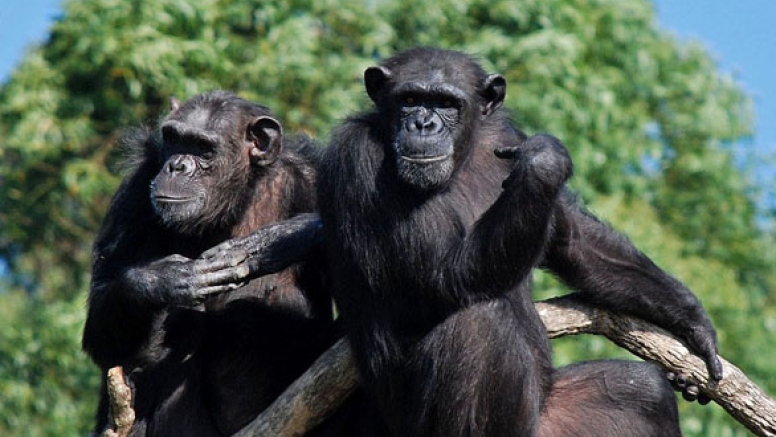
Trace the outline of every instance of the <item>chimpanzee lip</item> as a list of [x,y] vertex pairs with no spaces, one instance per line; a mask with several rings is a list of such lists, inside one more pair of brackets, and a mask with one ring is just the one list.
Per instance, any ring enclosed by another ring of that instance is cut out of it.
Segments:
[[156,202],[165,203],[184,203],[192,201],[196,197],[187,196],[189,197],[180,197],[172,196],[158,195],[154,198]]
[[430,156],[421,155],[417,155],[409,156],[405,155],[401,156],[401,159],[414,163],[424,164],[428,164],[443,161],[450,158],[451,154],[444,154],[440,155]]

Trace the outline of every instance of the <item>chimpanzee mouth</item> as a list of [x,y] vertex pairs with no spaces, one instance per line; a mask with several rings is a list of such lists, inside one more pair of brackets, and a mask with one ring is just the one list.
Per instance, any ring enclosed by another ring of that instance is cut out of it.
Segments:
[[429,156],[421,155],[417,155],[409,156],[403,155],[400,157],[401,159],[412,163],[421,164],[430,164],[439,162],[444,161],[450,158],[452,156],[449,154],[442,154],[444,155]]
[[195,197],[180,197],[170,196],[158,195],[154,197],[154,201],[158,203],[187,203],[195,200]]

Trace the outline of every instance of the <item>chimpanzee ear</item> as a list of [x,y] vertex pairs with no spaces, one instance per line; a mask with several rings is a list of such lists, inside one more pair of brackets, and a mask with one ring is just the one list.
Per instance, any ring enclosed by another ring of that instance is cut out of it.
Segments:
[[380,66],[374,66],[366,69],[364,75],[365,87],[370,98],[376,103],[377,103],[380,94],[384,88],[388,80],[392,78],[392,73],[388,68]]
[[172,112],[172,113],[176,112],[180,109],[181,103],[175,96],[171,96],[170,101],[170,112]]
[[268,116],[260,116],[248,125],[246,134],[249,150],[249,157],[251,164],[256,165],[265,166],[271,164],[277,159],[282,147],[282,128],[279,122],[273,118]]
[[485,103],[482,108],[482,112],[483,116],[489,116],[501,106],[506,96],[506,81],[503,76],[496,74],[491,74],[484,81],[482,90],[482,94],[485,99]]

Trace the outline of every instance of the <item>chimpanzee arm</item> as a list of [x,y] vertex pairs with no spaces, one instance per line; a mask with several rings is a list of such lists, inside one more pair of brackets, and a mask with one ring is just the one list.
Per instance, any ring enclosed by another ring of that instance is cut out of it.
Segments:
[[253,277],[276,272],[305,258],[319,241],[320,222],[317,216],[310,214],[262,228],[244,239],[230,240],[204,253],[202,258],[193,260],[175,254],[151,261],[132,260],[130,253],[142,253],[146,258],[152,258],[157,246],[153,242],[153,225],[146,227],[145,237],[129,238],[117,235],[113,226],[109,223],[95,250],[95,261],[83,342],[84,349],[100,364],[111,365],[143,352],[143,346],[159,327],[154,324],[170,305],[185,306],[196,305],[209,295],[231,290],[243,284]]
[[139,303],[165,305],[190,305],[199,303],[208,296],[237,288],[253,278],[280,271],[297,262],[304,261],[320,241],[320,220],[316,214],[304,214],[294,218],[263,227],[245,238],[228,240],[204,252],[200,258],[193,260],[180,255],[172,255],[147,263],[132,265],[123,270],[116,279],[119,288],[130,291],[129,298]]
[[543,250],[548,237],[549,225],[559,191],[572,172],[572,164],[566,148],[556,138],[546,135],[536,135],[518,146],[499,149],[495,152],[498,157],[516,161],[509,177],[501,184],[504,190],[497,200],[482,216],[454,253],[456,257],[449,265],[451,269],[450,274],[455,280],[452,286],[467,293],[480,292],[490,295],[498,295],[513,287],[525,278],[536,264]]
[[582,209],[567,192],[559,198],[554,218],[554,229],[544,262],[545,266],[567,284],[580,292],[593,303],[612,310],[632,314],[666,329],[682,339],[706,361],[711,376],[718,380],[722,378],[722,367],[717,355],[717,344],[716,333],[707,315],[696,296],[678,280],[665,273],[627,239]]
[[[323,237],[321,221],[317,214],[305,213],[287,220],[268,225],[243,238],[228,240],[203,253],[199,260],[203,262],[208,262],[218,269],[220,277],[227,281],[240,282],[280,271],[294,264],[308,259],[311,253],[321,244]],[[224,267],[223,260],[242,260],[233,266]]]

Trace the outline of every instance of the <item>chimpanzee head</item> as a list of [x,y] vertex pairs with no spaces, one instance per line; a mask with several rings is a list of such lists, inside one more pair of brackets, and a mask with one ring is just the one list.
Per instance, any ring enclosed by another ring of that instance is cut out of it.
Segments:
[[208,229],[229,228],[239,218],[248,202],[241,202],[241,198],[250,195],[251,184],[275,161],[281,149],[282,137],[281,125],[266,108],[244,100],[229,92],[216,91],[201,94],[182,104],[173,98],[170,113],[161,125],[158,146],[160,168],[151,185],[150,195],[155,211],[165,225],[181,233],[198,233]]
[[505,79],[497,74],[488,75],[474,59],[462,53],[439,49],[419,48],[406,51],[384,61],[381,65],[368,68],[364,74],[366,90],[384,118],[391,120],[392,125],[387,127],[392,136],[392,141],[386,153],[394,157],[399,180],[422,191],[438,189],[448,181],[456,168],[469,152],[470,141],[478,126],[501,106],[505,97],[506,87]]

